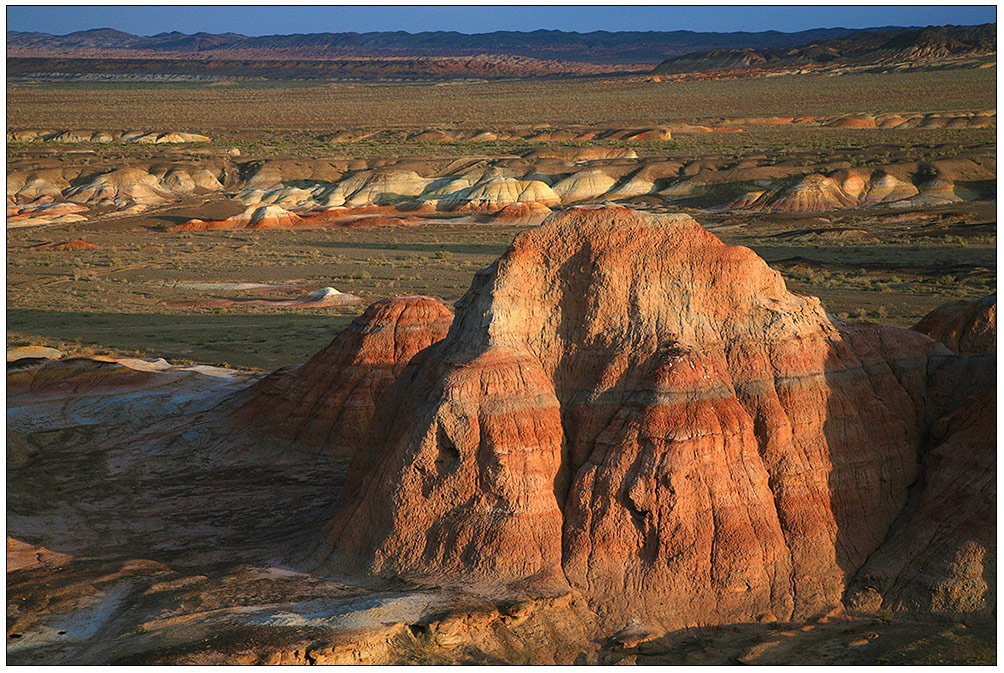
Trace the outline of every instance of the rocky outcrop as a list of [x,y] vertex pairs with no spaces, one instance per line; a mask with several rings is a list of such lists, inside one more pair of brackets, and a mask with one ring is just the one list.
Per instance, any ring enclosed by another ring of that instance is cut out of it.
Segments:
[[[645,652],[680,659],[681,640],[702,641],[709,632],[670,631],[686,625],[735,624],[715,631],[739,649],[714,656],[749,663],[800,661],[802,646],[826,650],[829,662],[871,649],[872,611],[901,609],[929,616],[895,615],[896,639],[913,623],[919,648],[930,645],[933,613],[954,621],[950,644],[960,643],[957,629],[984,630],[996,613],[996,354],[958,355],[918,332],[833,320],[813,298],[786,290],[779,276],[747,249],[726,246],[686,216],[655,217],[619,208],[562,212],[520,236],[496,264],[480,272],[454,317],[430,297],[406,297],[378,302],[308,363],[259,379],[246,372],[135,359],[63,358],[36,350],[8,354],[8,520],[9,654],[19,662],[80,663],[611,663],[651,662]],[[807,619],[841,606],[861,609],[787,631],[748,622]]]
[[[60,161],[23,159],[12,163],[7,182],[8,227],[70,223],[115,212],[133,213],[216,195],[236,200],[248,210],[235,217],[211,221],[191,221],[177,226],[192,229],[224,229],[340,226],[366,209],[400,210],[409,216],[440,213],[439,217],[466,217],[473,214],[482,221],[498,212],[502,221],[537,222],[539,212],[527,217],[499,212],[511,206],[541,209],[639,198],[686,207],[751,211],[815,212],[862,208],[922,208],[993,197],[996,183],[996,159],[977,147],[961,151],[955,157],[923,163],[896,161],[881,166],[852,153],[821,160],[814,154],[780,160],[761,155],[740,159],[720,157],[689,161],[640,156],[631,148],[555,146],[528,149],[520,155],[439,157],[289,159],[281,158],[235,162],[230,157],[208,156],[181,161],[85,164],[72,167]],[[658,137],[660,129],[582,129],[582,134],[594,140]],[[421,224],[426,221],[401,218],[366,224]]]
[[939,341],[956,353],[965,354],[996,353],[996,293],[977,301],[960,300],[944,304],[931,312],[911,328]]
[[136,164],[98,169],[88,166],[72,168],[61,166],[34,166],[21,170],[15,168],[8,173],[7,182],[8,217],[13,207],[17,214],[29,214],[34,217],[50,218],[56,214],[62,215],[64,222],[68,218],[84,219],[76,214],[94,207],[103,207],[123,211],[140,211],[150,207],[186,198],[204,195],[220,191],[234,169],[227,162],[210,160],[203,163],[171,162],[148,164]]
[[552,213],[551,209],[540,203],[514,203],[506,206],[482,219],[487,222],[492,222],[533,226],[539,225]]
[[54,131],[29,129],[30,130],[7,131],[7,142],[44,142],[71,143],[112,143],[116,142],[127,143],[162,144],[211,142],[211,138],[201,134],[173,131],[109,131],[75,130]]
[[553,190],[561,199],[565,203],[587,200],[606,193],[616,184],[616,180],[600,170],[590,170],[576,173],[562,180],[553,186]]
[[293,228],[303,221],[299,216],[278,206],[269,205],[267,206],[250,206],[241,213],[225,220],[215,221],[205,221],[198,219],[194,219],[182,224],[172,227],[172,231],[246,229],[253,230]]
[[535,203],[548,207],[559,205],[561,200],[546,183],[536,180],[521,180],[513,178],[496,178],[478,183],[467,189],[455,192],[440,200],[440,208],[444,210],[483,212],[495,212],[507,206],[519,203]]
[[304,450],[348,458],[364,443],[368,426],[375,408],[387,389],[415,354],[446,336],[453,313],[430,297],[398,297],[376,302],[334,339],[331,344],[301,366],[276,371],[236,398],[237,410],[232,414],[231,425],[234,429],[251,428],[256,435]]
[[[326,530],[320,555],[324,566],[490,590],[581,593],[607,630],[640,624],[655,632],[699,624],[806,619],[838,607],[852,578],[888,537],[894,521],[916,510],[911,495],[932,420],[951,414],[985,425],[938,391],[931,372],[956,359],[933,340],[912,331],[832,320],[813,297],[787,292],[781,277],[748,249],[726,246],[687,216],[655,217],[620,208],[568,210],[520,236],[494,266],[480,272],[462,301],[447,337],[415,355],[373,410],[368,439],[354,455],[343,496],[344,508]],[[993,448],[955,432],[954,437],[982,455]],[[965,564],[970,555],[946,586],[956,587],[974,571]],[[933,465],[923,478],[946,484]],[[935,550],[926,568],[944,561]]]
[[996,613],[996,296],[992,295],[978,301],[957,301],[940,306],[913,328],[929,334],[962,355],[933,357],[929,366],[929,396],[934,413],[920,459],[924,466],[908,506],[892,527],[888,539],[868,560],[847,592],[851,606],[916,611],[953,616]]

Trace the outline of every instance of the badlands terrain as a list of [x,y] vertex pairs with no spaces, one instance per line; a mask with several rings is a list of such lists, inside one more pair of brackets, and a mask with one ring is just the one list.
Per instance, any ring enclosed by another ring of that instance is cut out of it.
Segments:
[[[404,53],[432,82],[254,81],[222,71],[207,84],[16,78],[7,89],[8,661],[12,663],[861,663],[991,663],[996,661],[996,71],[974,62],[904,70],[678,80],[660,60],[720,46],[709,42],[670,53],[649,43],[642,71],[611,62],[612,45],[597,44],[589,67],[525,81],[508,70],[460,81],[420,59],[478,56]],[[539,43],[514,47],[499,37],[507,58],[543,59]],[[119,59],[152,58],[153,47],[121,39]],[[46,40],[27,35],[13,49],[43,49]],[[15,52],[16,58],[63,58],[67,53]],[[256,49],[236,37],[219,48]],[[93,49],[90,35],[63,49]],[[750,50],[800,46],[750,43]]]

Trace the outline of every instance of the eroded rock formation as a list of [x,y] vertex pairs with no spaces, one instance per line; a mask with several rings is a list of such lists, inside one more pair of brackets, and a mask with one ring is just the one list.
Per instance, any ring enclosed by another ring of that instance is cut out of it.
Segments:
[[303,221],[299,216],[279,206],[270,205],[266,206],[249,206],[245,211],[225,220],[215,221],[204,221],[200,219],[194,219],[171,228],[176,231],[228,229],[239,229],[259,230],[264,229],[283,229],[295,227]]
[[[156,162],[138,160],[125,164],[89,160],[75,166],[51,159],[22,158],[10,161],[7,186],[8,226],[73,223],[114,213],[139,213],[183,202],[217,196],[243,205],[246,212],[218,221],[194,220],[174,226],[180,229],[310,228],[350,225],[421,224],[433,218],[471,217],[537,223],[538,217],[512,217],[511,209],[541,209],[635,199],[695,208],[751,211],[817,212],[859,208],[911,209],[993,198],[996,181],[996,159],[982,147],[960,148],[955,156],[919,163],[900,155],[881,165],[851,152],[822,161],[810,154],[781,159],[758,155],[738,159],[721,156],[695,160],[639,155],[631,148],[555,146],[529,148],[518,155],[291,159],[277,158],[238,161],[220,148],[209,148],[204,155],[193,150]],[[656,137],[660,129],[582,129],[581,134],[592,139]],[[354,213],[373,208],[397,212],[395,216],[361,223]],[[540,134],[562,136],[561,132],[538,129]],[[798,123],[800,118],[782,118],[779,122]]]
[[[921,475],[931,483],[943,483],[936,464],[920,467],[934,420],[959,416],[964,426],[987,424],[932,387],[964,366],[982,373],[970,380],[988,386],[986,367],[956,356],[920,333],[868,324],[847,324],[828,317],[816,299],[787,291],[780,276],[748,249],[726,246],[687,216],[655,217],[620,208],[570,210],[550,217],[541,228],[523,233],[493,267],[478,273],[445,339],[418,353],[374,407],[366,441],[356,450],[345,488],[343,510],[325,531],[324,565],[424,581],[545,593],[573,590],[584,595],[606,629],[639,623],[656,631],[698,624],[805,619],[840,606],[849,582],[886,538],[896,517],[912,517],[911,487]],[[992,464],[984,435],[950,434]],[[949,594],[974,571],[968,567],[938,585]],[[935,549],[923,561],[930,567],[946,563]],[[988,492],[952,492],[967,502]]]
[[977,301],[959,300],[942,305],[927,315],[912,328],[937,340],[955,352],[963,354],[996,353],[996,293]]
[[278,370],[237,396],[238,409],[231,418],[234,429],[250,426],[255,434],[286,443],[304,451],[319,452],[349,458],[363,443],[375,408],[387,389],[414,355],[445,336],[453,316],[447,308],[430,297],[397,297],[374,303],[333,340],[331,344],[300,366]]

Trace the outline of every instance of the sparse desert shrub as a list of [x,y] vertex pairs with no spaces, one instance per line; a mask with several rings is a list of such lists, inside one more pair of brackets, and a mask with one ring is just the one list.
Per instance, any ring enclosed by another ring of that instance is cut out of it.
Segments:
[[892,622],[894,615],[892,611],[888,610],[881,610],[876,616],[873,623],[880,624],[887,624]]

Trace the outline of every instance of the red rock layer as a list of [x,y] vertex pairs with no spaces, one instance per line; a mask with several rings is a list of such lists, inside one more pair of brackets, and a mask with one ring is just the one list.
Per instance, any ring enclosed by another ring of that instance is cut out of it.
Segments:
[[345,486],[345,507],[327,529],[330,566],[439,582],[573,588],[582,592],[607,626],[620,629],[632,619],[666,629],[698,624],[810,617],[839,605],[848,579],[880,544],[907,501],[927,420],[928,356],[945,352],[934,341],[909,330],[831,322],[815,298],[788,293],[780,276],[748,249],[725,245],[687,216],[652,216],[622,208],[572,209],[519,236],[493,267],[478,273],[445,339],[416,356],[376,410],[366,446],[356,454]]
[[453,314],[445,307],[430,297],[397,297],[375,302],[322,350],[301,366],[277,370],[238,396],[239,407],[230,420],[235,428],[250,427],[256,433],[293,445],[302,450],[348,456],[361,446],[375,406],[409,360],[418,352],[445,337]]
[[996,353],[996,295],[992,294],[978,301],[959,300],[947,303],[934,310],[911,328],[937,340],[955,352],[962,354]]

